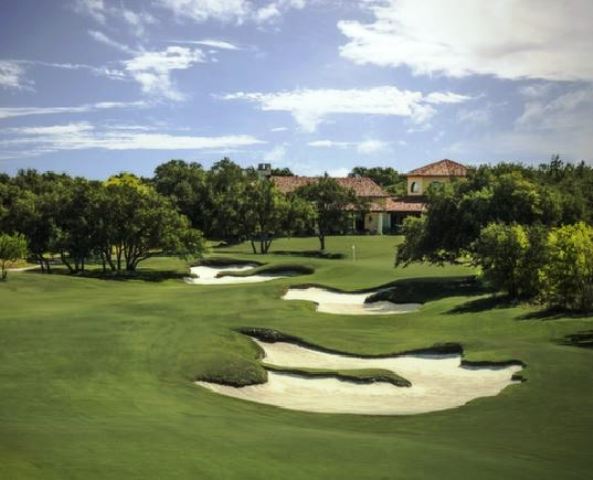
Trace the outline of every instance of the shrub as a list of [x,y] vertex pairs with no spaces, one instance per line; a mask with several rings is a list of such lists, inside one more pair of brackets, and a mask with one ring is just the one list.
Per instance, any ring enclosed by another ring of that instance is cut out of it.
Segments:
[[548,260],[542,271],[543,282],[542,299],[551,306],[558,306],[569,310],[588,311],[593,309],[593,227],[581,222],[574,225],[568,225],[551,230],[548,236]]

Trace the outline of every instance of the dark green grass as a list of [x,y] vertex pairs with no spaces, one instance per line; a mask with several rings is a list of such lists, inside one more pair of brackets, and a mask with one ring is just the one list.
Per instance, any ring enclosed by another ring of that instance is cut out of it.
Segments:
[[[301,279],[288,278],[262,284],[207,286],[187,285],[177,278],[154,283],[135,278],[124,282],[58,275],[46,276],[30,272],[12,273],[0,289],[0,479],[10,479],[335,479],[567,479],[590,478],[593,462],[590,453],[593,437],[593,350],[560,344],[558,339],[593,329],[592,317],[537,318],[534,308],[493,302],[462,289],[447,296],[428,299],[419,312],[390,316],[341,316],[316,313],[312,304],[279,300],[283,290]],[[461,343],[468,361],[523,360],[525,383],[508,387],[498,397],[478,399],[459,409],[414,416],[392,417],[315,414],[289,411],[216,395],[193,384],[195,378],[235,376],[240,381],[261,375],[258,346],[235,330],[241,327],[271,328],[333,350],[370,355],[417,349],[444,343]],[[475,274],[464,266],[442,268],[416,264],[406,269],[392,269],[394,237],[347,237],[327,239],[330,252],[345,255],[342,260],[293,255],[251,256],[249,244],[216,250],[215,255],[257,260],[270,265],[296,263],[316,269],[306,281],[347,290],[369,288],[408,278],[432,279],[447,290],[448,278]],[[316,249],[316,238],[275,241],[271,251],[306,252]],[[155,258],[146,263],[145,270],[185,272],[185,265],[177,259]],[[356,245],[357,261],[350,258],[352,243]],[[480,301],[479,308],[466,308]]]
[[389,370],[381,369],[350,369],[334,370],[307,368],[290,368],[274,366],[275,365],[264,364],[265,370],[281,373],[297,375],[302,377],[315,378],[334,378],[343,381],[361,384],[369,384],[378,382],[387,383],[400,387],[409,387],[412,385],[410,381],[399,375]]

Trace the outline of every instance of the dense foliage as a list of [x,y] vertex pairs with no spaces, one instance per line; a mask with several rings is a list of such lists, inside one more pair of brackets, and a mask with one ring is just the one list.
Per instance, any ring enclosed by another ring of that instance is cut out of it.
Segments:
[[328,234],[345,231],[347,231],[350,225],[348,225],[352,220],[351,212],[364,209],[364,205],[361,205],[354,192],[341,186],[337,181],[326,174],[317,181],[304,186],[296,191],[296,195],[308,201],[313,205],[315,229],[320,242],[320,249],[325,251],[325,239]]
[[350,177],[358,176],[371,178],[376,183],[393,195],[401,196],[406,194],[407,186],[407,181],[405,175],[400,174],[394,169],[390,167],[364,167],[358,166],[353,168],[349,174]]
[[454,262],[469,255],[475,264],[481,266],[486,280],[512,297],[537,298],[551,305],[580,310],[593,308],[593,279],[586,261],[593,217],[593,169],[583,163],[576,165],[563,163],[557,156],[549,163],[533,168],[512,164],[479,167],[464,180],[442,185],[428,192],[428,213],[421,218],[408,218],[404,224],[405,241],[398,251],[395,263],[404,265],[416,261],[428,261],[434,263]]
[[4,234],[0,234],[0,280],[6,280],[7,276],[7,265],[25,257],[27,253],[27,242],[25,237],[21,234],[10,235]]
[[50,272],[53,256],[58,255],[65,266],[73,273],[84,271],[86,262],[101,260],[104,270],[121,271],[135,271],[139,263],[157,252],[164,252],[185,256],[199,256],[203,250],[202,234],[197,230],[192,229],[188,220],[176,210],[170,200],[156,192],[152,185],[130,174],[117,175],[104,182],[93,181],[50,173],[40,174],[32,170],[20,171],[14,178],[3,177],[0,186],[0,232],[11,234],[21,234],[26,238],[32,258],[40,264],[42,271]]

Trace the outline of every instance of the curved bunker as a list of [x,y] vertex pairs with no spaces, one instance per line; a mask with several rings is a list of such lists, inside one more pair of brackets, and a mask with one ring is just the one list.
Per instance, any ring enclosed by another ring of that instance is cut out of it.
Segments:
[[[266,343],[252,338],[265,351],[265,363],[277,367],[291,367],[292,372],[269,371],[267,383],[238,387],[200,381],[195,383],[219,394],[250,401],[295,410],[322,413],[381,415],[411,415],[455,408],[477,398],[497,395],[507,386],[518,382],[514,377],[523,367],[517,362],[485,366],[468,366],[463,364],[460,354],[404,354],[396,356],[369,358],[326,352],[287,342]],[[398,386],[384,381],[367,384],[349,381],[330,376],[318,377],[293,372],[298,368],[307,369],[347,370],[374,369],[388,370],[408,380],[412,386]]]
[[422,304],[416,303],[408,303],[398,304],[388,301],[367,302],[367,299],[378,292],[374,291],[363,293],[347,293],[335,291],[318,287],[308,287],[306,288],[289,288],[282,299],[287,300],[299,300],[310,301],[316,303],[318,312],[347,315],[383,315],[409,313],[418,310]]
[[[191,277],[186,277],[185,282],[189,284],[198,285],[214,285],[233,284],[256,283],[269,281],[280,278],[284,278],[299,275],[312,273],[312,269],[302,267],[284,266],[280,265],[263,267],[261,264],[249,263],[234,263],[226,262],[222,264],[214,262],[205,262],[201,264],[190,268]],[[261,269],[251,275],[249,271],[255,269],[257,268]]]

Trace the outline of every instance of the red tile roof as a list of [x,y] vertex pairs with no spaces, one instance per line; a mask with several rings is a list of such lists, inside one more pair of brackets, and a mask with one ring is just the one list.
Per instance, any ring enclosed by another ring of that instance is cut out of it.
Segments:
[[448,159],[444,159],[424,166],[411,171],[406,175],[411,176],[432,176],[455,177],[463,177],[467,175],[467,167],[457,162]]
[[[358,197],[372,198],[379,197],[388,197],[389,195],[376,183],[371,179],[367,177],[339,177],[334,178],[342,187],[353,190]],[[277,187],[283,193],[290,193],[301,187],[318,181],[320,177],[285,176],[272,176],[271,179]]]

